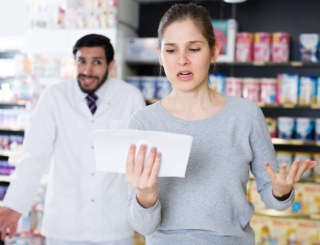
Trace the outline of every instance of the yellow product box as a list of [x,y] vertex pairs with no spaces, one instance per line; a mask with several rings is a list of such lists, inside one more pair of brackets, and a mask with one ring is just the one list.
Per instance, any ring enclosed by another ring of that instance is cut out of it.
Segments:
[[298,220],[297,223],[297,239],[295,244],[304,245],[318,245],[320,244],[319,235],[320,223],[315,221],[307,220]]
[[316,184],[312,184],[310,183],[308,184],[301,184],[303,188],[298,190],[300,191],[296,192],[296,198],[295,200],[301,201],[302,207],[302,213],[306,213],[310,214],[319,213],[320,211],[320,185]]
[[251,219],[250,221],[250,225],[253,230],[254,230],[255,234],[255,244],[269,244],[270,238],[270,224],[271,220],[269,217],[259,216],[254,215]]
[[250,202],[252,202],[256,210],[263,209],[267,208],[261,199],[260,195],[257,191],[256,181],[251,181],[250,192]]
[[270,244],[275,245],[281,245],[296,244],[291,242],[292,240],[293,242],[296,238],[297,226],[297,221],[293,219],[272,219],[270,223]]

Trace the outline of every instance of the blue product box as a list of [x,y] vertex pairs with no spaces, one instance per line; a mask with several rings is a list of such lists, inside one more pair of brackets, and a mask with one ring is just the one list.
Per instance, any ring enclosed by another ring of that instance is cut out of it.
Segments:
[[314,119],[306,118],[297,118],[296,121],[296,129],[297,135],[296,133],[297,139],[304,140],[313,140],[314,138],[314,126],[315,124]]
[[279,74],[278,77],[280,85],[280,89],[279,93],[280,99],[278,102],[282,104],[298,104],[298,97],[300,86],[300,80],[298,75],[294,74]]
[[299,46],[300,57],[300,61],[307,62],[319,62],[319,34],[314,34],[316,33],[312,34],[300,34],[299,38],[300,48]]
[[142,92],[144,96],[145,99],[148,100],[155,99],[156,97],[156,90],[157,78],[155,77],[142,77],[141,84],[142,88]]
[[140,91],[141,89],[141,77],[129,77],[126,79],[126,83],[127,82],[132,85],[139,89]]
[[157,80],[156,88],[156,92],[157,96],[155,96],[159,99],[163,99],[164,98],[171,93],[172,89],[172,88],[171,84],[167,78],[168,77],[159,77]]
[[293,139],[295,138],[296,124],[295,118],[283,117],[279,117],[278,120],[278,138],[285,139]]
[[209,79],[208,84],[209,82],[209,87],[211,88],[215,91],[219,93],[225,93],[225,82],[226,76],[222,74],[209,74]]
[[319,118],[315,120],[315,140],[319,140],[320,142],[320,119]]
[[318,84],[317,77],[311,76],[302,76],[300,77],[299,94],[298,93],[299,100],[299,104],[302,105],[309,105],[316,104],[317,96]]

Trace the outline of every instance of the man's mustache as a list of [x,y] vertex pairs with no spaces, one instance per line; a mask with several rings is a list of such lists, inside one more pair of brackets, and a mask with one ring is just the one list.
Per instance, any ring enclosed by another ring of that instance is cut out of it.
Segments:
[[99,77],[93,76],[88,76],[83,74],[79,74],[78,76],[79,80],[81,77],[88,78],[94,78],[99,80]]

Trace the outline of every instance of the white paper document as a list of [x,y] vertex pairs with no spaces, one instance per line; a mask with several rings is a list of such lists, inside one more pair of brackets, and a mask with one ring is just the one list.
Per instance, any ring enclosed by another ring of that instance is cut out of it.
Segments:
[[131,143],[136,145],[136,155],[141,144],[147,145],[147,149],[146,160],[152,146],[157,147],[157,151],[162,153],[160,168],[158,173],[158,177],[185,177],[185,175],[191,149],[193,138],[192,136],[155,131],[146,131],[126,129],[122,129],[118,130],[104,130],[94,131],[94,147],[97,171],[113,172],[126,174],[126,161]]

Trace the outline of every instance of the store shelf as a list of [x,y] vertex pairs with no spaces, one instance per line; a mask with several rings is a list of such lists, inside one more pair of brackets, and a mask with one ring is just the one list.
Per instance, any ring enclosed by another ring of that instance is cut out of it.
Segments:
[[11,176],[1,175],[0,176],[0,182],[10,182],[11,180]]
[[308,219],[320,219],[320,214],[313,214],[299,213],[295,213],[291,211],[278,211],[271,209],[265,209],[261,210],[255,210],[254,215],[259,215],[271,217],[284,218],[291,218]]
[[14,58],[15,55],[21,52],[17,50],[9,50],[7,51],[0,51],[0,59],[10,59]]
[[[235,66],[239,66],[268,67],[320,67],[320,61],[319,63],[305,62],[296,61],[293,61],[289,62],[283,62],[279,63],[271,62],[216,62],[215,65]],[[129,65],[159,65],[159,61],[127,61],[126,63]]]
[[320,146],[320,142],[318,141],[311,140],[309,141],[305,141],[294,139],[288,140],[277,138],[272,138],[272,143],[275,145],[298,145],[315,146]]

